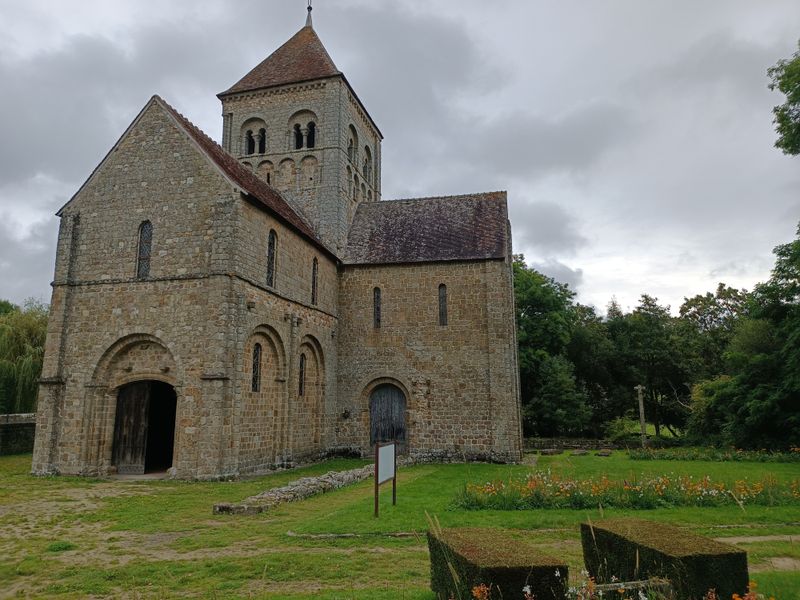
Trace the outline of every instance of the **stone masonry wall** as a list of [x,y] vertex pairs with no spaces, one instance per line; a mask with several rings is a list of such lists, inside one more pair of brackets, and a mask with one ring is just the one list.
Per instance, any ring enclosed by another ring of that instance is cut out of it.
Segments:
[[0,456],[6,455],[27,453],[32,451],[34,442],[35,424],[36,423],[35,414],[6,414],[0,416]]
[[[335,426],[339,445],[369,451],[369,393],[378,383],[395,383],[407,397],[407,443],[409,455],[514,460],[521,458],[521,437],[514,335],[510,266],[506,260],[405,265],[346,267],[341,276],[339,308],[347,318],[340,323],[338,390],[340,412],[349,412],[349,419],[338,414]],[[447,286],[448,325],[438,325],[438,287],[443,283]],[[373,327],[373,287],[382,288],[382,327]]]

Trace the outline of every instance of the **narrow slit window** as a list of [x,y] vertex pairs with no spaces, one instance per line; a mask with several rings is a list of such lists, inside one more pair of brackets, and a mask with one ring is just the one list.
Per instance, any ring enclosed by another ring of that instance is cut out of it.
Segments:
[[381,290],[379,287],[375,287],[373,291],[373,322],[374,328],[381,328]]
[[275,283],[276,265],[277,235],[274,230],[270,230],[268,239],[267,262],[267,272],[266,283],[268,287],[274,287]]
[[314,122],[309,122],[307,128],[307,141],[306,148],[315,148],[316,126]]
[[266,128],[262,128],[259,130],[258,149],[259,154],[264,154],[266,151]]
[[300,356],[299,364],[298,387],[298,396],[304,396],[305,388],[305,376],[306,356],[303,352]]
[[148,220],[141,223],[139,230],[139,236],[137,254],[137,264],[136,275],[137,279],[147,279],[150,274],[150,267],[152,248],[153,227],[151,222]]
[[255,153],[255,139],[251,130],[247,130],[245,137],[245,155],[251,155]]
[[445,284],[440,284],[438,291],[439,313],[439,326],[445,326],[448,324],[447,305],[447,289]]
[[294,127],[294,145],[295,149],[303,149],[303,134],[300,125],[296,124]]
[[261,374],[261,366],[262,346],[256,342],[253,349],[252,362],[252,369],[251,388],[252,392],[260,392]]
[[318,259],[314,256],[312,264],[312,270],[311,293],[311,301],[312,305],[317,305],[318,287]]

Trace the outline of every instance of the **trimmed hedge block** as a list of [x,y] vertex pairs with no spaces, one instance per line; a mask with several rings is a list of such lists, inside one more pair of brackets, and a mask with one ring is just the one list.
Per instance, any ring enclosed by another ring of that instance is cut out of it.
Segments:
[[734,593],[745,594],[749,579],[746,552],[728,544],[724,544],[665,524],[645,520],[620,518],[581,524],[581,536],[585,565],[590,574],[599,582],[608,582],[613,575],[623,581],[641,578],[662,577],[670,580],[679,598],[689,600],[702,599],[710,588],[714,588],[719,598],[730,598]]
[[491,598],[517,599],[523,597],[523,588],[528,585],[536,600],[563,600],[567,590],[568,568],[565,562],[543,554],[523,539],[509,532],[495,529],[459,528],[427,533],[431,564],[431,588],[440,600],[452,598],[472,598],[473,587],[483,584],[491,588]]

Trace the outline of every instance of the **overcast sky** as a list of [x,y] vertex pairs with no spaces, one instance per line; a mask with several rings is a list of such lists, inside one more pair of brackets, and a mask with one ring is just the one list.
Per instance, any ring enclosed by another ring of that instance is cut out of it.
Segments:
[[[800,34],[800,3],[795,0],[536,1],[526,0],[316,0],[313,25],[340,70],[344,71],[383,133],[383,195],[385,199],[507,189],[515,248],[535,267],[576,289],[579,300],[603,309],[613,295],[629,309],[645,291],[676,310],[685,297],[714,289],[719,281],[748,289],[769,276],[773,246],[792,240],[800,215],[800,158],[785,157],[774,146],[771,108],[784,98],[767,88],[766,68],[795,52]],[[49,301],[58,223],[54,214],[75,192],[152,94],[157,92],[218,141],[221,135],[220,104],[214,94],[226,89],[303,26],[306,0],[26,0],[0,0],[0,297],[19,302],[30,296]]]

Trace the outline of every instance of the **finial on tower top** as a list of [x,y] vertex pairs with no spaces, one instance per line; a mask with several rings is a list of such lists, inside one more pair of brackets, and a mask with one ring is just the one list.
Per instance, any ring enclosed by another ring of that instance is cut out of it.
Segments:
[[313,27],[312,22],[312,18],[311,14],[313,9],[312,6],[312,0],[308,0],[308,4],[307,9],[308,12],[305,26],[308,27]]

